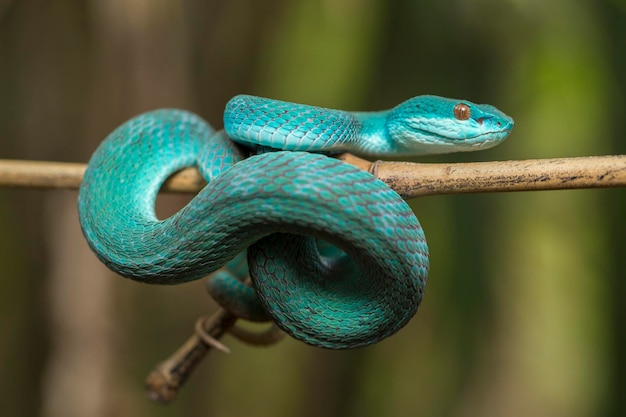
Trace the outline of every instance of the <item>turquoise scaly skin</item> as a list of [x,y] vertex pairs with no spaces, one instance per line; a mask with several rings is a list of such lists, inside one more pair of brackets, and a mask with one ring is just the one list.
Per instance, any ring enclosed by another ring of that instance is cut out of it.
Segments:
[[[468,101],[431,96],[418,96],[404,102],[390,110],[377,112],[348,112],[243,95],[232,98],[227,104],[224,115],[224,128],[229,137],[242,144],[294,151],[321,152],[350,152],[366,156],[413,156],[472,151],[489,148],[497,145],[507,137],[513,126],[513,120],[493,106],[475,104]],[[460,103],[466,104],[471,110],[471,117],[466,120],[457,120],[454,116],[454,107]]]
[[[181,110],[158,110],[135,117],[112,132],[95,151],[87,168],[78,198],[79,219],[87,241],[100,260],[116,273],[142,282],[158,284],[176,284],[197,279],[217,270],[246,249],[253,290],[228,276],[218,275],[211,285],[225,307],[243,305],[250,310],[243,316],[260,320],[270,317],[278,326],[297,339],[316,346],[339,349],[367,345],[391,335],[407,323],[415,313],[423,295],[428,269],[428,248],[418,220],[400,196],[371,174],[318,153],[351,152],[367,155],[414,155],[481,149],[493,146],[505,139],[514,124],[510,118],[492,107],[464,102],[473,116],[462,121],[455,118],[454,107],[462,101],[430,96],[413,98],[387,112],[352,113],[240,95],[228,102],[224,116],[225,131],[216,132],[198,116]],[[197,166],[209,184],[179,212],[165,220],[156,219],[154,204],[160,185],[174,172],[187,166]],[[264,151],[270,148],[286,151],[266,152],[245,158],[246,151],[232,141]]]

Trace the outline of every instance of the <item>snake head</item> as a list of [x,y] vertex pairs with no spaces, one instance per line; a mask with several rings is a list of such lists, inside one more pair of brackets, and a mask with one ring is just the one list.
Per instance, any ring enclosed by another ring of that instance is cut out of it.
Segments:
[[507,138],[514,124],[513,119],[491,105],[477,104],[464,100],[452,99],[433,96],[418,96],[404,102],[389,111],[387,115],[387,133],[400,153],[413,155],[470,151],[489,148],[495,146]]

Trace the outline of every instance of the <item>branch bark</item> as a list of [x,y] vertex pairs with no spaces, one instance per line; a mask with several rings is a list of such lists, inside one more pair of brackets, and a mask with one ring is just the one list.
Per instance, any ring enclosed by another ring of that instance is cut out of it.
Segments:
[[[419,163],[380,161],[372,162],[347,154],[341,154],[338,158],[373,174],[384,182],[406,199],[430,195],[465,193],[524,191],[597,188],[626,187],[626,155],[508,161],[461,163]],[[34,161],[0,160],[0,187],[10,187],[52,189],[78,189],[85,170],[85,164]],[[162,192],[195,193],[206,184],[196,169],[188,168],[173,175],[162,187]]]

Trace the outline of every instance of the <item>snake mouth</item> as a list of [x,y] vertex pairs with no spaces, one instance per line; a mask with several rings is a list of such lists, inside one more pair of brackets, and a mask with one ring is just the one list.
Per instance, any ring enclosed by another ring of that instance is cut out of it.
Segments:
[[500,121],[491,125],[492,129],[472,136],[468,136],[460,140],[458,139],[450,138],[448,139],[456,144],[468,144],[473,147],[480,147],[498,144],[499,143],[508,137],[512,130],[514,123],[512,119]]
[[[493,136],[494,140],[498,140],[506,138],[511,132],[513,130],[510,128],[504,128],[506,129],[494,130],[490,131],[479,134],[474,136],[467,137],[463,140],[472,140],[482,138],[488,136]],[[491,142],[491,139],[490,141],[487,142]]]
[[[481,133],[476,135],[460,138],[449,136],[441,136],[437,142],[433,141],[433,144],[454,147],[473,146],[471,147],[490,145],[499,143],[510,135],[511,129],[502,129],[500,130],[495,130]],[[484,140],[480,139],[487,138]]]

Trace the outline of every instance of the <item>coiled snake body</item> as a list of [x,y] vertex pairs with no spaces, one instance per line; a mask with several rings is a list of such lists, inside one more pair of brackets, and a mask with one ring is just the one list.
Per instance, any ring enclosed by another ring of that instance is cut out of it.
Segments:
[[[216,132],[195,114],[177,110],[157,110],[131,119],[109,135],[92,156],[81,187],[78,202],[80,222],[87,241],[100,260],[117,273],[139,281],[158,284],[176,284],[200,278],[216,270],[246,249],[254,292],[239,282],[219,279],[212,284],[224,303],[258,304],[259,315],[268,314],[285,332],[307,343],[328,348],[343,348],[367,345],[398,331],[415,313],[422,297],[428,271],[428,250],[421,226],[408,205],[390,188],[370,174],[322,154],[347,151],[363,155],[416,155],[490,148],[506,138],[514,123],[509,117],[491,106],[431,96],[420,96],[407,101],[389,111],[352,113],[247,96],[236,96],[226,106],[223,131]],[[209,183],[192,201],[170,218],[158,220],[153,206],[160,186],[176,170],[196,165]],[[245,159],[248,149],[256,150],[257,154]]]

